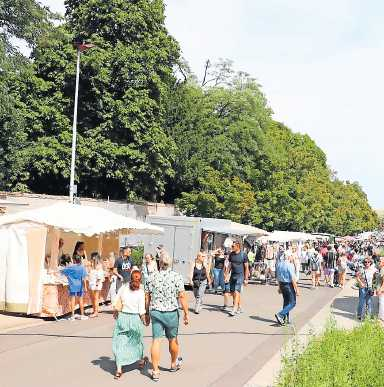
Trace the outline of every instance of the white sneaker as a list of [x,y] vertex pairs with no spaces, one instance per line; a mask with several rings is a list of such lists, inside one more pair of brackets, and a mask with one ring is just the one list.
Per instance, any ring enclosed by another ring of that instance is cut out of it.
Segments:
[[68,317],[67,320],[68,321],[75,321],[76,319],[76,317],[74,316],[70,316],[72,317]]
[[78,318],[81,320],[87,320],[90,318],[88,316],[82,315]]
[[235,312],[238,314],[244,313],[243,312],[242,308],[237,308],[239,309]]

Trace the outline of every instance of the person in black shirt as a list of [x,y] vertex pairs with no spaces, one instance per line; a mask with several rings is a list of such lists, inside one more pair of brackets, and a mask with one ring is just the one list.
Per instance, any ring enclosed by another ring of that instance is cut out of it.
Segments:
[[223,292],[225,287],[224,278],[224,264],[225,260],[224,253],[221,249],[219,249],[215,252],[214,257],[214,266],[213,270],[214,278],[214,287],[215,293],[218,293],[218,289],[220,288],[220,291]]
[[131,249],[128,247],[124,247],[123,252],[123,256],[118,258],[115,262],[114,268],[113,271],[114,273],[117,277],[116,287],[116,291],[118,291],[124,282],[125,283],[130,282],[131,272],[133,264],[131,257]]
[[193,286],[193,291],[195,298],[195,306],[194,310],[195,314],[199,314],[203,303],[203,298],[207,285],[211,282],[208,265],[206,263],[205,257],[203,253],[199,252],[197,256],[191,269],[190,277],[190,281]]
[[325,281],[330,287],[334,287],[334,277],[336,265],[336,252],[331,245],[327,246],[327,251],[328,250],[324,258],[324,269]]
[[241,246],[239,241],[235,241],[232,246],[232,251],[229,256],[229,269],[231,273],[230,282],[230,290],[232,294],[233,298],[233,309],[230,313],[231,316],[235,316],[239,309],[240,301],[240,295],[242,288],[243,284],[247,286],[249,275],[249,267],[247,255],[241,251]]

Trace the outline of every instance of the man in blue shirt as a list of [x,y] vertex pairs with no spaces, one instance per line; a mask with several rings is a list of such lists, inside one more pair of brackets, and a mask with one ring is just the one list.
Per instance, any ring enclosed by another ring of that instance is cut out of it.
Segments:
[[281,293],[283,297],[283,309],[275,315],[275,317],[279,325],[284,325],[289,323],[289,312],[295,307],[296,303],[296,297],[299,296],[299,291],[296,280],[295,273],[295,268],[290,258],[286,253],[282,255],[276,266],[276,272],[277,280],[279,284],[279,293]]
[[82,260],[81,256],[77,255],[74,258],[74,265],[68,266],[62,269],[61,273],[65,275],[68,280],[69,294],[71,302],[71,310],[72,314],[69,320],[75,320],[75,315],[74,313],[76,302],[77,299],[79,304],[80,310],[80,314],[79,318],[82,320],[88,319],[88,317],[84,315],[84,304],[83,297],[87,291],[87,287],[86,282],[87,272],[85,268],[82,264]]

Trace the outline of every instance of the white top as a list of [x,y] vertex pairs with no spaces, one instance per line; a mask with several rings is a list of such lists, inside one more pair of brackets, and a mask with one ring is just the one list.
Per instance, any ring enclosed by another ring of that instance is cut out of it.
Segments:
[[105,278],[105,275],[103,270],[99,268],[100,269],[91,269],[91,271],[89,273],[89,280],[90,286],[95,286],[99,284],[100,283],[104,282]]
[[374,276],[378,271],[374,265],[372,265],[368,268],[370,269],[363,269],[361,272],[361,273],[360,277],[362,281],[368,288],[372,288],[373,284],[373,280]]
[[119,290],[116,299],[120,298],[122,303],[123,309],[122,307],[122,312],[127,313],[144,315],[146,311],[145,306],[145,294],[143,289],[141,288],[137,290],[133,291],[129,288],[129,284],[124,284]]

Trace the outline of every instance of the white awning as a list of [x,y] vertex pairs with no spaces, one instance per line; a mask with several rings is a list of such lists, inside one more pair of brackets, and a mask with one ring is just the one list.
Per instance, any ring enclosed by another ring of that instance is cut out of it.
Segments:
[[272,233],[265,237],[263,237],[259,238],[259,241],[283,242],[296,241],[307,241],[311,240],[312,241],[316,240],[316,237],[311,234],[299,232],[281,231],[273,231]]
[[257,236],[270,235],[267,231],[248,225],[242,224],[225,219],[209,218],[202,218],[201,223],[203,230],[218,233],[230,235],[245,236]]
[[119,231],[126,231],[127,233],[146,234],[162,234],[164,230],[160,227],[148,224],[131,218],[116,214],[101,207],[85,206],[67,203],[60,203],[49,206],[0,217],[0,227],[17,223],[29,222],[42,225],[51,226],[66,232],[72,232],[89,236]]

